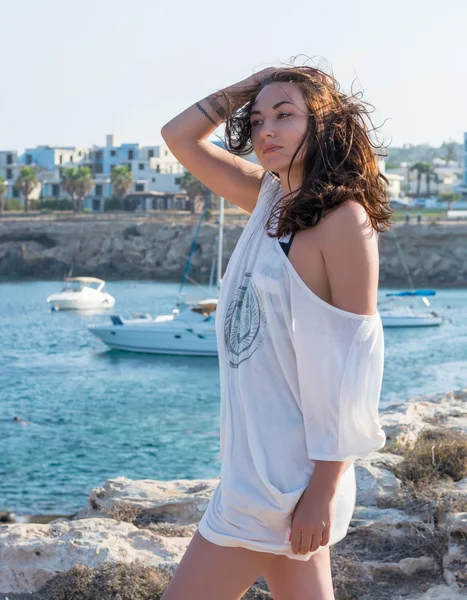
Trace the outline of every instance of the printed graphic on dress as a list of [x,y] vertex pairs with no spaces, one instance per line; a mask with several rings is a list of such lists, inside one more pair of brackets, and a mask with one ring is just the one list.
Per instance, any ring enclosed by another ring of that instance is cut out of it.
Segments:
[[258,290],[253,282],[251,273],[246,273],[241,284],[227,310],[224,325],[224,336],[229,355],[229,363],[231,367],[238,368],[240,364],[250,358],[263,342],[264,331],[266,324],[266,318],[264,308]]

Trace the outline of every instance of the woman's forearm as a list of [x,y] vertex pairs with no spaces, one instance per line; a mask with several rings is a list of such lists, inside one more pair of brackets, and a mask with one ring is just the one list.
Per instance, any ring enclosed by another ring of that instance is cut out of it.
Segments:
[[318,461],[315,462],[315,467],[311,476],[307,489],[313,489],[313,494],[316,494],[316,490],[321,490],[324,496],[331,498],[334,496],[340,479],[346,468],[346,461]]
[[[227,111],[237,109],[244,105],[251,97],[258,85],[254,75],[210,95],[186,109],[164,125],[161,131],[162,136],[169,146],[178,141],[201,141],[207,139],[226,119]],[[233,99],[234,106],[228,107],[223,92]]]

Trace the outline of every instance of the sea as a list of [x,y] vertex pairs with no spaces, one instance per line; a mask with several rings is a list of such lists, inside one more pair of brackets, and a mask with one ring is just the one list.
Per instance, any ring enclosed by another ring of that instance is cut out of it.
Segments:
[[[108,321],[110,313],[130,317],[138,313],[154,315],[171,312],[179,285],[172,283],[135,282],[109,282],[106,290],[116,297],[116,306],[107,312],[50,311],[46,297],[64,286],[58,281],[22,282],[0,282],[0,510],[10,511],[19,516],[36,514],[72,514],[85,505],[90,489],[103,485],[107,479],[123,476],[135,479],[191,479],[216,477],[220,471],[219,442],[219,379],[217,358],[162,356],[110,350],[88,332],[88,324]],[[432,308],[446,318],[441,327],[385,330],[385,368],[381,401],[381,408],[421,395],[450,391],[467,386],[467,290],[445,290],[438,290],[432,301]],[[210,293],[197,285],[184,288],[190,298],[203,298]],[[382,300],[388,290],[379,290]]]

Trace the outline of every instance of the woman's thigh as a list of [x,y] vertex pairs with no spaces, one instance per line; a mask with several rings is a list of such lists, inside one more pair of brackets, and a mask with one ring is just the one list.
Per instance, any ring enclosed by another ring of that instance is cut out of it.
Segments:
[[275,557],[271,554],[252,551],[242,548],[233,548],[219,546],[210,542],[204,538],[196,531],[161,600],[220,600],[239,600],[265,570],[269,562]]
[[331,571],[329,547],[325,547],[306,561],[295,560],[287,557],[278,555],[273,558],[264,571],[264,577],[275,600],[334,600]]

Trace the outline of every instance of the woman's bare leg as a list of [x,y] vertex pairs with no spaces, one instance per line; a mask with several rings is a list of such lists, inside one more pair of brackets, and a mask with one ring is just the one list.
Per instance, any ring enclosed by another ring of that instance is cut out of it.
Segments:
[[275,557],[271,554],[253,551],[242,548],[223,547],[212,543],[202,537],[200,533],[196,531],[161,600],[226,600],[239,600],[264,571],[267,565]]
[[286,556],[274,556],[272,560],[267,566],[263,574],[273,596],[274,600],[334,600],[329,548],[325,547],[314,555],[307,561],[303,561],[291,559]]

